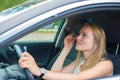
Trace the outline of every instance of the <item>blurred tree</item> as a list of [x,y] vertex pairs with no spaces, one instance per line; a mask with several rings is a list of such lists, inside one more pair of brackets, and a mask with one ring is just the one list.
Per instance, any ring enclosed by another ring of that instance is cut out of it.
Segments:
[[0,0],[0,11],[2,11],[9,8],[22,3],[26,1],[29,1],[27,0]]

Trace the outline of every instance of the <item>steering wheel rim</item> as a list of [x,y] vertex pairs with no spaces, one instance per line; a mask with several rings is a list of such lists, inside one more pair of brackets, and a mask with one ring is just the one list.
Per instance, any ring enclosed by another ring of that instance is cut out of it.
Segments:
[[[24,69],[23,69],[25,73],[27,80],[34,80],[34,78],[31,72],[26,68]],[[18,45],[14,45],[14,48],[18,56],[18,58],[21,58],[22,52],[22,50],[20,46]]]

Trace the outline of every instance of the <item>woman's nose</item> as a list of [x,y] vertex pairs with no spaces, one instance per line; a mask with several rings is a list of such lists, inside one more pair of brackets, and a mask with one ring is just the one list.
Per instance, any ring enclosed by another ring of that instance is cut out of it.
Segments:
[[76,40],[81,40],[81,35],[78,35],[76,38]]

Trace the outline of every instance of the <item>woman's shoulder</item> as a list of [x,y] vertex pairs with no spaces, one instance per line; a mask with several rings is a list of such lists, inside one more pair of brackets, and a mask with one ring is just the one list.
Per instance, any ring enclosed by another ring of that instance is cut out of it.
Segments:
[[92,68],[96,69],[101,70],[109,70],[107,71],[112,70],[113,70],[113,64],[111,60],[107,59],[103,60],[101,60]]
[[102,60],[98,62],[95,66],[97,68],[101,70],[103,70],[109,73],[113,72],[113,64],[111,60],[107,59],[106,60]]
[[98,63],[98,64],[103,65],[103,64],[108,65],[114,66],[113,65],[113,64],[111,60],[109,59],[102,58]]
[[114,69],[112,61],[109,59],[105,59],[107,60],[101,60],[97,65],[101,70],[105,70],[103,71],[108,73],[108,77],[109,76],[113,74],[113,67]]

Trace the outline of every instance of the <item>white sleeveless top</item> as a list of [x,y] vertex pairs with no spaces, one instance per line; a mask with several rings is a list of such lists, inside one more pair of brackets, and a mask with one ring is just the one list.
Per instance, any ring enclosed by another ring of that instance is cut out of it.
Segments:
[[[80,60],[80,64],[77,66],[75,68],[73,72],[75,74],[79,74],[81,71],[80,66],[84,64],[85,60],[84,57],[81,57]],[[107,75],[110,76],[114,75],[113,74],[113,71],[111,74],[112,75]],[[101,61],[106,59],[104,58],[102,58]]]
[[80,60],[80,64],[77,66],[75,68],[73,72],[75,74],[77,74],[81,72],[80,67],[80,66],[84,64],[85,61],[84,57],[81,57]]

